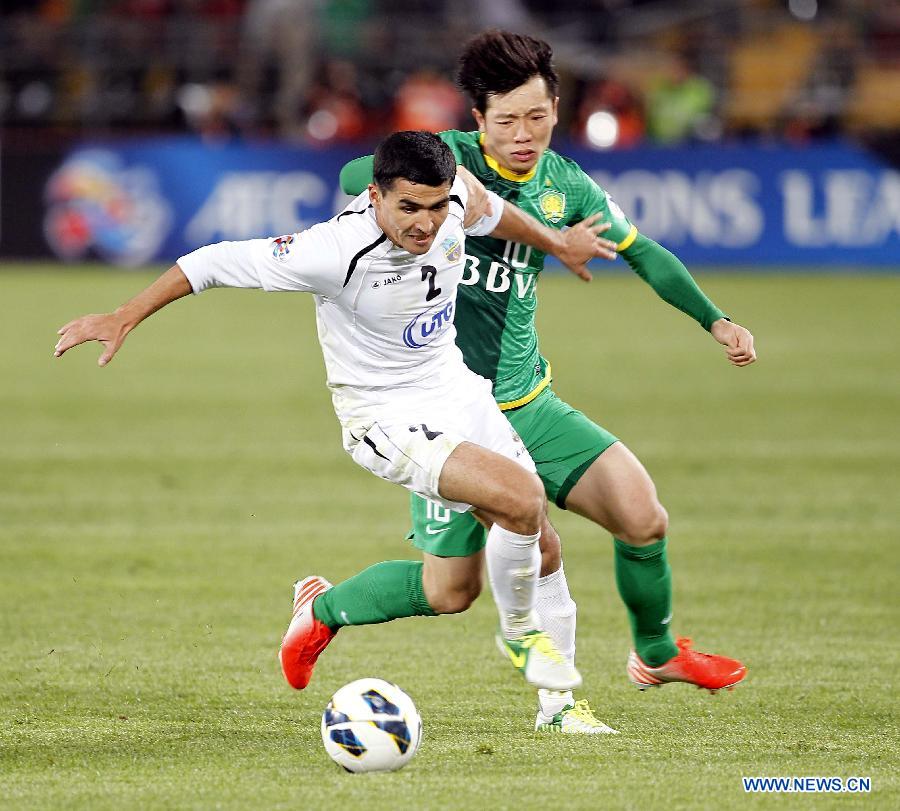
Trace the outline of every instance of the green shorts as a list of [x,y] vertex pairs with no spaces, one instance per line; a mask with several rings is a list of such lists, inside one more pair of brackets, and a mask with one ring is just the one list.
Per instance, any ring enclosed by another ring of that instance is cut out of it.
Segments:
[[[549,500],[564,509],[567,496],[579,479],[601,453],[617,441],[616,437],[564,402],[548,387],[530,403],[504,413],[523,441],[533,459]],[[486,531],[471,513],[455,513],[433,502],[412,493],[411,500],[412,529],[408,537],[416,548],[434,555],[446,557],[462,557],[480,551],[486,543]]]

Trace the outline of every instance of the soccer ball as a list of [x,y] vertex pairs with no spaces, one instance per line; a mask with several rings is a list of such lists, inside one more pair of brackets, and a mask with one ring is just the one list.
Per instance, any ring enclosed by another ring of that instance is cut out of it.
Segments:
[[352,772],[394,771],[408,763],[418,749],[422,735],[421,718],[411,698],[396,685],[377,678],[363,678],[347,684],[335,693],[323,712],[321,732],[325,748],[332,759],[346,770]]

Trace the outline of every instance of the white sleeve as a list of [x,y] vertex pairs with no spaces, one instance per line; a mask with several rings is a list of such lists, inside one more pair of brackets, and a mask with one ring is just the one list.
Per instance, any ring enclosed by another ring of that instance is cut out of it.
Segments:
[[461,225],[464,222],[466,209],[468,202],[468,188],[463,180],[457,175],[451,186],[449,198],[450,202],[449,213],[457,217]]
[[262,288],[267,291],[294,291],[316,293],[328,296],[336,295],[342,288],[344,259],[334,223],[329,222],[316,225],[300,233],[273,238],[221,243],[200,248],[178,259],[177,263],[189,281],[195,294],[212,287]]
[[464,230],[467,236],[481,236],[490,234],[495,230],[502,216],[504,205],[504,200],[495,193],[487,189],[487,194],[491,204],[492,210],[492,214],[483,216],[469,227]]

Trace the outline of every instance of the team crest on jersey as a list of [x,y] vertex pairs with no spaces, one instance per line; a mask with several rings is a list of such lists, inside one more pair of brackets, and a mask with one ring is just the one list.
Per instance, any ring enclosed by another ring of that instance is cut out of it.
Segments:
[[539,202],[542,214],[549,221],[555,224],[562,220],[565,215],[566,195],[563,193],[553,189],[548,189],[539,196]]
[[448,261],[452,263],[459,261],[462,255],[462,246],[459,240],[455,237],[449,237],[440,244]]
[[294,239],[293,235],[284,235],[273,240],[273,246],[272,250],[273,256],[276,260],[284,261],[290,252],[290,247]]

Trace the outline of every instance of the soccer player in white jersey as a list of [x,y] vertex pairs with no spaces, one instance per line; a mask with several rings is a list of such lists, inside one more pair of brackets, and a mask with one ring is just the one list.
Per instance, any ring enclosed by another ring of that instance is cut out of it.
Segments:
[[[540,563],[538,541],[545,514],[544,492],[528,453],[495,404],[490,382],[468,370],[455,343],[453,312],[463,264],[465,234],[492,234],[554,253],[571,266],[611,253],[613,246],[598,236],[604,227],[587,220],[561,236],[486,191],[472,178],[457,178],[454,156],[441,140],[428,132],[401,132],[388,137],[375,153],[374,184],[336,218],[294,235],[207,246],[184,256],[152,285],[111,314],[82,316],[60,328],[55,356],[93,339],[105,345],[98,365],[109,363],[130,331],[153,312],[179,298],[214,286],[309,292],[315,296],[317,324],[335,411],[342,425],[344,447],[359,465],[452,511],[472,511],[491,528],[484,554],[499,613],[502,636],[513,653],[511,660],[530,684],[549,689],[567,690],[580,685],[581,677],[540,628],[534,610],[536,579]],[[471,583],[471,568],[457,569],[456,560],[426,555],[424,562],[387,561],[339,585],[345,622],[328,623],[330,582],[315,576],[296,583],[293,616],[279,654],[286,680],[299,690],[308,684],[317,657],[342,625],[374,623],[401,616],[457,612],[467,606],[481,584]],[[480,202],[469,207],[486,213],[464,230],[470,187]]]

